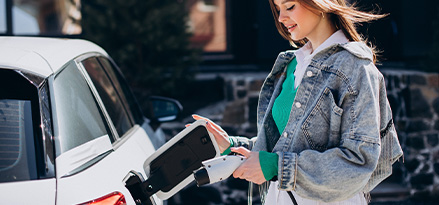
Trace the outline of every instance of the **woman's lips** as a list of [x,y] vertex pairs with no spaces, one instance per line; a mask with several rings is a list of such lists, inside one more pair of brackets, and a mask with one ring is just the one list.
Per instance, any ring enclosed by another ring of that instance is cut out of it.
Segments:
[[297,26],[297,24],[292,25],[288,26],[287,27],[288,31],[291,33]]

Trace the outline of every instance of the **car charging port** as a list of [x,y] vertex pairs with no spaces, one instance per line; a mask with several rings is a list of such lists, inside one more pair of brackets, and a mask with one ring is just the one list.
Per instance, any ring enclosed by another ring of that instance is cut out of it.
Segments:
[[125,181],[125,186],[129,191],[135,202],[139,205],[155,205],[155,204],[154,200],[150,198],[155,192],[153,194],[153,190],[152,187],[147,184],[145,184],[145,182],[141,174],[134,171],[131,171],[127,176],[124,181]]
[[151,204],[155,201],[151,196],[156,195],[159,199],[166,200],[180,190],[185,186],[194,180],[193,172],[201,167],[203,161],[219,156],[219,150],[215,141],[214,137],[209,134],[205,126],[206,121],[199,120],[194,123],[175,136],[161,147],[144,162],[144,169],[147,179],[145,180],[141,174],[133,170],[126,176],[125,185],[130,192],[132,196],[138,204]]

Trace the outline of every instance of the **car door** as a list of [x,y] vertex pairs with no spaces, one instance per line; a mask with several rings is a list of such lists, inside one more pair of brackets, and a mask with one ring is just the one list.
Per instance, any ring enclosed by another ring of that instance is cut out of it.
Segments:
[[[68,128],[59,128],[61,133],[75,139],[70,141],[82,140],[80,144],[67,151],[60,154],[57,158],[57,162],[63,160],[67,168],[60,168],[61,172],[57,173],[58,186],[57,191],[57,204],[75,204],[88,202],[96,200],[105,200],[115,197],[119,200],[124,200],[129,204],[134,204],[132,197],[124,185],[124,179],[131,170],[143,174],[143,163],[155,150],[148,135],[140,125],[143,119],[140,113],[133,113],[134,105],[130,105],[130,97],[121,87],[114,70],[105,69],[103,65],[108,58],[100,54],[94,53],[81,56],[73,61],[62,71],[53,78],[54,93],[60,95],[56,100],[56,117],[69,116],[69,121],[77,123]],[[98,131],[93,130],[82,134],[80,130],[89,130],[99,127]],[[80,139],[87,135],[91,135],[88,139]],[[161,205],[161,201],[156,198],[157,203]],[[74,117],[78,119],[70,119]]]

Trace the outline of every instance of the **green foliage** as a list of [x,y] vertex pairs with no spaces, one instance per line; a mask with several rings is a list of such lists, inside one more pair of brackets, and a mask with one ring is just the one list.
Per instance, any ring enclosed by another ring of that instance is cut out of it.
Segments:
[[188,15],[183,1],[169,0],[89,0],[83,1],[83,37],[96,43],[104,48],[113,58],[119,66],[133,88],[142,91],[142,95],[170,95],[174,97],[183,91],[184,86],[193,74],[189,73],[188,68],[196,64],[198,52],[190,47],[189,40],[191,35],[188,31],[187,24]]

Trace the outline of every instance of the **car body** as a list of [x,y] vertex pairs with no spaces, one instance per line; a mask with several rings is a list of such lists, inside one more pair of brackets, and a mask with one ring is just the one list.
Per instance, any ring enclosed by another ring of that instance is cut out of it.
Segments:
[[[156,151],[164,142],[164,137],[156,133],[164,133],[151,129],[150,120],[143,116],[137,103],[122,75],[113,61],[103,49],[95,44],[85,40],[30,37],[0,37],[0,130],[0,194],[3,204],[86,204],[90,202],[99,202],[103,204],[113,200],[112,204],[136,204],[123,182],[131,171],[145,175],[143,167],[144,161]],[[178,102],[160,98],[160,106],[171,110],[162,115],[156,110],[157,115],[162,119],[174,119],[181,107]],[[154,196],[150,199],[153,204],[163,204],[162,200]]]

